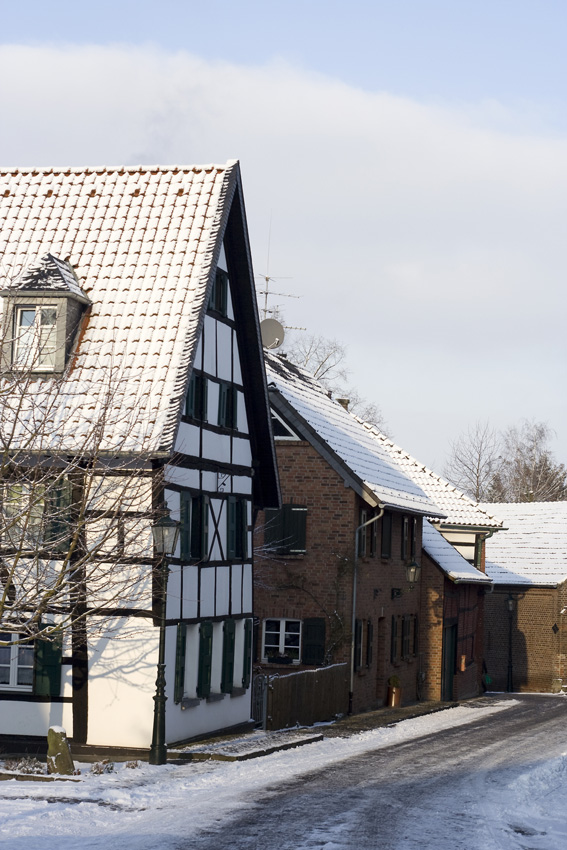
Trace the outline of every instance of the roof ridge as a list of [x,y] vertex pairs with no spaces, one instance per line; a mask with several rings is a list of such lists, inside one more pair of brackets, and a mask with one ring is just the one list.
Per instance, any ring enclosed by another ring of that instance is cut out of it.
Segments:
[[158,164],[138,165],[93,166],[89,165],[81,166],[60,166],[56,167],[26,166],[12,166],[0,167],[0,176],[20,174],[75,174],[108,173],[183,172],[209,172],[213,170],[230,170],[238,164],[238,159],[231,159],[224,163],[194,164],[178,164],[162,165]]

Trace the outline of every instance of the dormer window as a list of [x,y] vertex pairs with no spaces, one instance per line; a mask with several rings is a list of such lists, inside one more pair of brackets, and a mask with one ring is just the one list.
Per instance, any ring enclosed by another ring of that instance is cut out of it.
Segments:
[[14,346],[12,364],[13,369],[37,368],[44,370],[53,370],[55,366],[57,341],[57,309],[55,305],[36,306],[24,306],[15,308]]
[[54,374],[64,372],[80,327],[82,317],[90,301],[80,286],[74,270],[68,262],[48,254],[36,265],[26,270],[7,287],[0,292],[3,299],[2,370],[7,371]]

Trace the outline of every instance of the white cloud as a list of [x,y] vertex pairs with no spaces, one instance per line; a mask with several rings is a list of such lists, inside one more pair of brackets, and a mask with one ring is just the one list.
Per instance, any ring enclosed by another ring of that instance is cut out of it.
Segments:
[[[522,113],[495,102],[450,107],[354,89],[338,81],[276,61],[263,67],[210,63],[188,54],[117,45],[113,47],[0,47],[0,107],[5,126],[0,141],[1,161],[7,165],[160,162],[205,162],[241,159],[256,269],[265,272],[269,218],[273,214],[270,272],[294,278],[281,284],[304,298],[283,302],[289,321],[349,343],[356,381],[381,404],[397,439],[426,460],[440,460],[448,438],[474,418],[490,418],[503,425],[523,416],[547,419],[559,431],[566,416],[559,396],[564,358],[565,221],[567,190],[567,140],[541,131],[530,131],[534,105]],[[567,455],[567,434],[561,434],[563,456]],[[419,378],[424,365],[432,380]]]

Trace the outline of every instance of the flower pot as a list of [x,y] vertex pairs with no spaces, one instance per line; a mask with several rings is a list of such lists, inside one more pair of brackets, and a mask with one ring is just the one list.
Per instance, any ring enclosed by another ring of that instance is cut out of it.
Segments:
[[387,707],[397,707],[401,706],[402,696],[402,688],[394,686],[388,686],[387,699]]

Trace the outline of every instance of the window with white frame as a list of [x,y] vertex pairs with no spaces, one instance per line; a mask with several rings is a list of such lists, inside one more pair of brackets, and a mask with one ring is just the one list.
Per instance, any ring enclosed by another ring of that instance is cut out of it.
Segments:
[[35,548],[43,543],[45,499],[45,486],[24,482],[22,483],[6,483],[2,488],[3,537],[2,544],[12,547],[27,549]]
[[299,663],[301,648],[301,621],[286,619],[266,619],[263,624],[262,656],[264,661],[275,661],[279,663],[288,658],[290,663]]
[[34,649],[33,644],[17,644],[13,642],[18,640],[19,636],[17,633],[0,633],[0,689],[10,689],[28,691],[32,691],[34,667]]
[[14,313],[14,341],[12,365],[16,369],[39,369],[51,372],[55,366],[55,362],[57,335],[57,310],[54,305],[16,306]]

